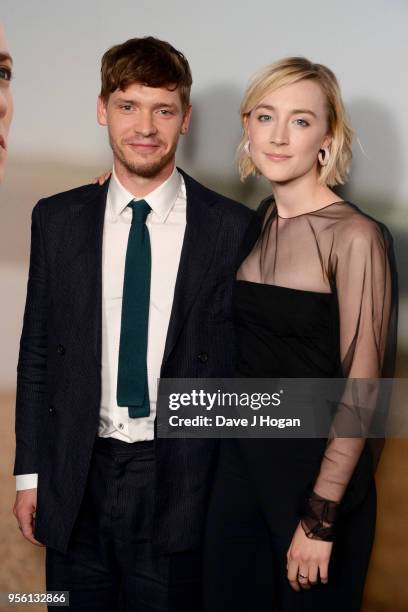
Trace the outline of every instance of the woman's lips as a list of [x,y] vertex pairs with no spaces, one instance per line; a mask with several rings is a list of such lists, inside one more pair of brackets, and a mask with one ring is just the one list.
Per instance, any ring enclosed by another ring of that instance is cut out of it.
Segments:
[[291,158],[291,156],[284,155],[280,154],[269,154],[267,153],[265,154],[270,160],[279,162],[287,160]]
[[6,142],[3,136],[0,135],[0,147],[5,150],[6,150],[7,146],[6,148]]

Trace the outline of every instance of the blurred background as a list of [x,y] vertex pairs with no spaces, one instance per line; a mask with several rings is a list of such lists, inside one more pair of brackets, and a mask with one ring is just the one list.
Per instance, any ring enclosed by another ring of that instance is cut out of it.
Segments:
[[[34,3],[1,0],[0,15],[15,62],[14,98],[15,108],[5,181],[0,190],[0,291],[1,298],[0,343],[0,401],[3,426],[0,431],[0,483],[2,494],[0,509],[0,591],[44,591],[44,551],[22,540],[11,511],[15,496],[13,475],[15,374],[27,280],[31,209],[39,198],[83,184],[110,167],[111,157],[104,128],[97,125],[95,112],[101,54],[110,46],[134,36],[153,35],[167,40],[187,55],[193,72],[193,119],[190,132],[181,144],[178,164],[200,181],[253,207],[269,192],[268,183],[256,179],[240,185],[234,164],[235,150],[240,138],[239,106],[242,93],[251,75],[263,66],[286,55],[302,55],[329,66],[339,78],[348,111],[357,134],[350,184],[339,193],[388,225],[394,236],[400,280],[400,311],[398,377],[408,376],[408,184],[407,161],[408,113],[406,109],[408,86],[406,75],[408,3],[396,0],[370,0],[331,2],[320,0],[275,2],[258,0],[240,5],[230,0],[195,4],[187,0],[123,1],[115,5],[105,0],[59,2],[38,0]],[[364,612],[408,611],[408,440],[398,439],[387,442],[378,473],[378,527],[365,598]]]

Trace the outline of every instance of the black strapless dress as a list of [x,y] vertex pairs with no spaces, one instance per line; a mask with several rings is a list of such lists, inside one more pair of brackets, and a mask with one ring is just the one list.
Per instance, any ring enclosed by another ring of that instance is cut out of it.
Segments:
[[[336,294],[301,290],[237,279],[234,290],[234,314],[239,346],[239,360],[236,375],[241,378],[335,378],[343,375],[340,361],[339,314]],[[233,442],[243,457],[260,500],[264,514],[271,528],[284,530],[288,525],[288,517],[292,516],[292,522],[297,523],[305,500],[319,474],[327,443],[326,439],[279,438],[257,439],[238,439]],[[347,511],[362,500],[373,483],[373,467],[369,448],[366,444],[342,499],[342,508]],[[271,503],[278,490],[280,504]]]
[[[221,439],[220,457],[209,512],[204,565],[206,612],[254,612],[359,611],[375,528],[376,501],[372,457],[368,443],[353,447],[339,438],[329,441],[322,439]],[[234,312],[239,348],[237,375],[241,378],[334,378],[341,377],[372,378],[392,375],[395,355],[397,289],[391,237],[386,229],[347,202],[336,203],[318,211],[290,219],[279,218],[273,203],[268,202],[261,237],[239,270],[234,290]],[[317,482],[320,496],[340,504],[329,571],[329,583],[298,593],[290,588],[286,575],[286,554],[310,493]]]
[[339,357],[339,326],[337,302],[334,295],[330,293],[307,291],[243,280],[236,280],[234,290],[234,314],[239,346],[239,362],[237,368],[237,377],[276,378],[280,377],[295,378],[312,378],[341,376],[341,365]]

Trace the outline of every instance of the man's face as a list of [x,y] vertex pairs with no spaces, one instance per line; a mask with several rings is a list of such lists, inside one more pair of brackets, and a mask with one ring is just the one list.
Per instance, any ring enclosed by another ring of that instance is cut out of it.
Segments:
[[4,30],[0,24],[0,182],[2,181],[6,156],[8,136],[13,110],[13,104],[10,85],[11,76],[12,60],[8,48],[5,36]]
[[191,106],[183,110],[178,88],[173,91],[163,87],[151,87],[138,83],[132,83],[124,92],[118,89],[111,94],[106,105],[100,97],[98,101],[98,120],[100,124],[108,127],[109,137],[115,160],[120,165],[129,173],[145,178],[153,178],[174,165],[175,154],[180,134],[187,132],[191,113]]

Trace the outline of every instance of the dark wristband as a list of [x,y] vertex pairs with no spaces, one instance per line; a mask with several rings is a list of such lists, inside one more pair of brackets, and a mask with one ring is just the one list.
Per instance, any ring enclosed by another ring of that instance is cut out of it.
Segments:
[[333,541],[335,538],[335,524],[338,512],[339,503],[323,498],[313,491],[305,503],[301,518],[301,524],[306,536],[312,539],[316,539],[326,541]]

